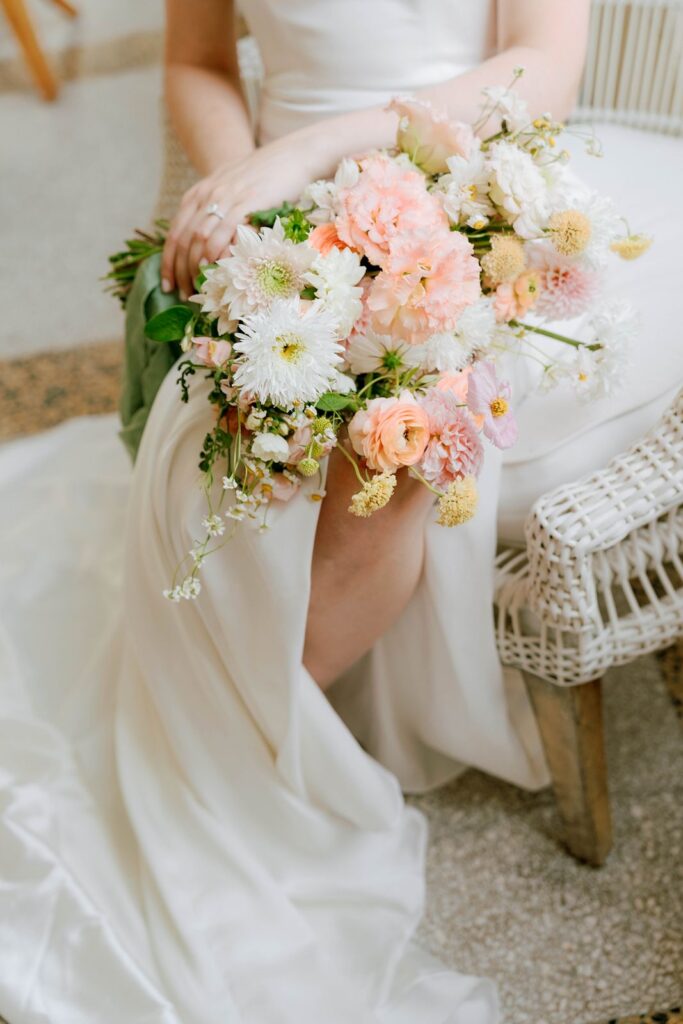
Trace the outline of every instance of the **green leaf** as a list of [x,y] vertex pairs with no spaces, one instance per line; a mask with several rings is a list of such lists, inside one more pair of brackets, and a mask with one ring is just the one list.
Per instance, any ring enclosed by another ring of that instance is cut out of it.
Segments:
[[148,339],[163,342],[178,341],[182,339],[187,325],[194,315],[191,309],[185,305],[174,305],[152,317],[145,326],[145,334]]
[[253,212],[249,215],[248,219],[251,224],[256,227],[272,227],[277,217],[281,218],[292,212],[294,208],[291,203],[285,202],[282,206]]
[[351,395],[341,395],[336,393],[328,392],[320,397],[316,403],[316,407],[320,410],[326,412],[336,412],[357,406],[357,400],[355,396]]

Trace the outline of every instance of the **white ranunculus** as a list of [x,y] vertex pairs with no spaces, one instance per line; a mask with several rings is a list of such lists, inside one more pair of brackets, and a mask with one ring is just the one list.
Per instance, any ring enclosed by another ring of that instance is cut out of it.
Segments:
[[254,457],[266,461],[285,462],[289,454],[289,447],[286,439],[279,434],[267,432],[262,432],[255,435],[252,442],[251,453]]

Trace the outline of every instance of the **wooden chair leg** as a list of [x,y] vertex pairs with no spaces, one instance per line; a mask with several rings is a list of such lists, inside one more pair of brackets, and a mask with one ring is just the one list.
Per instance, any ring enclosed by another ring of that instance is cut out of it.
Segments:
[[78,11],[76,7],[68,0],[51,0],[55,5],[60,8],[69,16],[73,18],[77,17]]
[[602,696],[600,679],[573,687],[559,687],[525,671],[525,681],[536,715],[551,775],[556,801],[564,829],[564,839],[570,851],[578,858],[596,866],[603,864],[612,844],[611,825],[602,722]]
[[56,97],[58,89],[56,80],[37,39],[32,23],[25,6],[24,0],[0,0],[10,24],[23,51],[29,67],[45,99],[52,100]]

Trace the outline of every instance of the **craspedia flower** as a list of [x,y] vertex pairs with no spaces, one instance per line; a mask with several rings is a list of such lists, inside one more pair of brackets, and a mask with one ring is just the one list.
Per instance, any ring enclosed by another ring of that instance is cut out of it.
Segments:
[[352,496],[351,503],[348,510],[356,516],[366,518],[370,516],[376,511],[382,508],[389,502],[396,486],[396,477],[394,473],[384,472],[374,476],[371,480],[364,482],[361,490]]
[[573,256],[582,253],[586,248],[591,238],[592,230],[591,222],[588,216],[577,209],[570,209],[553,213],[548,222],[548,229],[555,250],[565,256]]
[[450,484],[446,491],[438,500],[438,516],[437,521],[439,525],[451,527],[462,524],[472,518],[476,511],[478,500],[477,482],[473,476],[467,476]]
[[319,471],[319,462],[314,458],[309,456],[302,459],[297,466],[298,472],[305,477],[310,477]]
[[519,276],[525,269],[525,255],[522,243],[515,237],[502,235],[493,237],[491,245],[491,250],[482,258],[481,263],[483,269],[492,286],[513,280]]
[[636,259],[642,255],[649,249],[652,244],[652,238],[641,234],[627,236],[613,241],[610,245],[611,251],[615,252],[623,259],[628,260],[632,260]]

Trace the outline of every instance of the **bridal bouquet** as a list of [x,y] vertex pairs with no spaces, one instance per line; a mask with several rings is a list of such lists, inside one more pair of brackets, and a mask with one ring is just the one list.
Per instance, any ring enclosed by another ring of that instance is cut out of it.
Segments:
[[[190,565],[164,594],[174,601],[198,595],[199,568],[219,540],[245,520],[266,531],[271,503],[290,501],[300,490],[314,501],[324,497],[323,459],[335,448],[353,464],[359,484],[348,511],[367,518],[389,502],[402,466],[435,494],[438,523],[449,527],[473,516],[486,442],[504,449],[518,436],[509,385],[497,375],[500,354],[510,349],[541,362],[543,386],[569,381],[589,399],[613,389],[626,363],[635,318],[625,305],[599,303],[601,281],[610,250],[629,260],[647,249],[650,239],[625,232],[610,200],[588,190],[566,169],[567,155],[556,143],[563,127],[549,116],[530,119],[525,105],[511,89],[489,88],[477,124],[455,123],[420,101],[396,99],[390,106],[399,119],[396,147],[342,160],[333,180],[314,181],[296,203],[252,214],[225,258],[202,268],[191,300],[159,313],[146,324],[148,338],[181,342],[185,356],[179,364],[180,393],[187,402],[190,377],[200,371],[208,376],[214,417],[199,457],[208,503],[204,537],[190,551]],[[559,332],[554,324],[579,317],[574,337]],[[483,139],[481,128],[497,113],[501,128]]]

